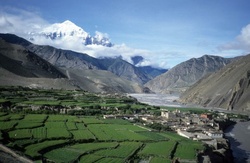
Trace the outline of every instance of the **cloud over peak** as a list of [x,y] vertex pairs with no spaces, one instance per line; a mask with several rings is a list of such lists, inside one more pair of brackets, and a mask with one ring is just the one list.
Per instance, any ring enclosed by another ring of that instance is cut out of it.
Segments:
[[236,37],[234,41],[224,44],[221,45],[217,48],[221,51],[234,50],[238,50],[243,52],[244,53],[249,53],[250,51],[250,24],[246,25],[246,26],[242,28],[241,33]]
[[[102,46],[97,44],[85,45],[83,44],[82,37],[62,37],[59,39],[52,39],[49,37],[45,37],[41,35],[35,35],[38,33],[45,33],[51,30],[52,34],[56,32],[54,30],[58,27],[62,29],[70,31],[74,26],[75,32],[81,33],[87,37],[90,35],[80,27],[76,25],[69,20],[67,20],[62,23],[58,23],[50,24],[39,15],[35,13],[31,13],[23,10],[15,9],[8,9],[8,11],[3,12],[0,16],[0,33],[12,33],[25,38],[32,42],[36,44],[43,45],[49,45],[53,46],[57,48],[66,49],[88,54],[89,55],[97,58],[100,57],[114,57],[121,56],[125,60],[133,64],[131,57],[136,56],[141,56],[145,59],[143,61],[137,64],[137,66],[146,66],[150,65],[156,67],[162,67],[164,68],[169,67],[166,61],[160,61],[155,59],[157,54],[147,50],[132,48],[127,46],[126,44],[114,45],[110,47]],[[107,33],[103,33],[99,31],[96,31],[92,41],[102,41],[105,45],[105,43],[109,44],[109,36]],[[68,24],[71,29],[66,29]],[[161,58],[162,60],[167,58]]]

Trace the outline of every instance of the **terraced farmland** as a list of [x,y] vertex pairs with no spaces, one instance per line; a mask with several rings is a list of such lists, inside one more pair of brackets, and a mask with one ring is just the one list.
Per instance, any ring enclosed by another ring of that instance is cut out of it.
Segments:
[[119,163],[126,162],[138,162],[142,160],[149,162],[170,162],[176,158],[189,161],[196,161],[197,157],[196,152],[204,149],[201,143],[185,139],[172,132],[161,132],[151,131],[140,124],[134,124],[129,121],[121,119],[103,119],[103,114],[124,114],[128,111],[130,112],[143,110],[144,113],[158,111],[155,107],[142,104],[131,98],[122,96],[118,97],[111,95],[98,95],[82,91],[48,90],[44,90],[25,88],[17,88],[13,87],[7,88],[0,87],[0,142],[5,145],[18,151],[35,161],[46,160],[52,162],[81,162],[85,163],[92,162],[108,163],[113,162]]
[[48,159],[53,162],[111,162],[128,162],[135,159],[138,160],[147,160],[151,162],[170,162],[175,158],[180,158],[184,160],[195,161],[197,157],[196,152],[203,149],[203,147],[199,142],[195,142],[181,137],[173,133],[167,132],[154,132],[130,123],[127,121],[121,119],[108,121],[100,118],[92,117],[81,117],[65,115],[45,115],[29,114],[20,116],[9,113],[7,114],[0,113],[0,117],[23,117],[19,121],[15,118],[1,119],[0,127],[2,140],[8,141],[7,146],[21,150],[26,155],[34,160]]

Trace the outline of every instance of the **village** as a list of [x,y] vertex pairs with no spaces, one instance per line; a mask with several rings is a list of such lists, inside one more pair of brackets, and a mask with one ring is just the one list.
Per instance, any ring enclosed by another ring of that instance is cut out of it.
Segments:
[[161,109],[161,115],[157,116],[149,114],[144,114],[122,115],[103,115],[103,119],[115,119],[120,118],[125,119],[130,121],[134,121],[135,119],[140,120],[144,126],[151,124],[161,124],[162,126],[166,126],[179,135],[193,140],[200,141],[214,148],[215,149],[219,149],[227,143],[227,139],[224,138],[223,130],[230,125],[234,124],[236,119],[238,119],[237,115],[233,115],[234,117],[232,119],[232,115],[228,116],[228,114],[223,112],[215,113],[212,111],[208,113],[204,113],[198,114],[188,112],[184,112],[177,109],[172,111],[165,109]]

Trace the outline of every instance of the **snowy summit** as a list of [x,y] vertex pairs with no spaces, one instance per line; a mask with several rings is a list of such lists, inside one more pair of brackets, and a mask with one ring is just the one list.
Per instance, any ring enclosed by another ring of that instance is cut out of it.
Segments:
[[35,33],[31,33],[30,40],[36,42],[37,42],[37,39],[45,38],[54,41],[69,41],[74,42],[76,41],[81,43],[84,45],[100,45],[109,47],[113,46],[109,39],[107,35],[100,32],[96,32],[96,34],[93,38],[90,34],[83,30],[83,29],[72,22],[68,20],[67,20],[61,23],[56,23],[46,27]]

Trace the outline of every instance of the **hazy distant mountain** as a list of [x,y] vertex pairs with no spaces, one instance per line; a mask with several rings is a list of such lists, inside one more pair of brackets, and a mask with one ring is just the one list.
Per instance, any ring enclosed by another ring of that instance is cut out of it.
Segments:
[[38,39],[44,38],[55,41],[59,41],[58,40],[71,43],[73,41],[71,40],[82,43],[84,45],[100,45],[110,47],[112,46],[112,44],[109,39],[109,38],[105,36],[106,35],[96,31],[96,35],[92,37],[90,34],[83,30],[83,29],[72,22],[68,20],[67,20],[61,23],[56,23],[49,26],[43,28],[39,31],[35,32],[30,32],[29,35],[31,41],[35,41]]
[[206,106],[211,106],[224,108],[230,110],[237,110],[246,111],[244,110],[250,111],[250,55],[246,55],[248,56],[241,57],[224,67],[220,70],[201,80],[195,84],[183,94],[181,98],[183,103],[190,102],[200,104]]
[[167,72],[169,70],[162,68],[163,69],[157,68],[156,68],[149,66],[142,66],[137,68],[139,68],[139,69],[152,77],[152,79],[153,79],[158,76],[162,74]]
[[145,86],[152,90],[152,91],[160,93],[182,92],[184,91],[203,77],[209,74],[218,70],[223,67],[227,64],[231,62],[232,59],[223,58],[218,56],[213,56],[205,55],[199,58],[193,58],[187,61],[181,63],[171,69],[165,73],[158,76],[152,80],[145,84]]
[[[155,68],[151,66],[138,66],[139,69],[149,75],[153,78],[154,78],[159,75],[164,73],[168,70],[167,69],[161,68]],[[137,66],[135,65],[139,64],[144,61],[144,58],[141,56],[133,56],[132,58],[131,56],[131,61],[132,59],[133,65]]]
[[141,56],[134,56],[132,57],[131,58],[132,62],[133,60],[133,65],[136,65],[144,60],[145,59]]

